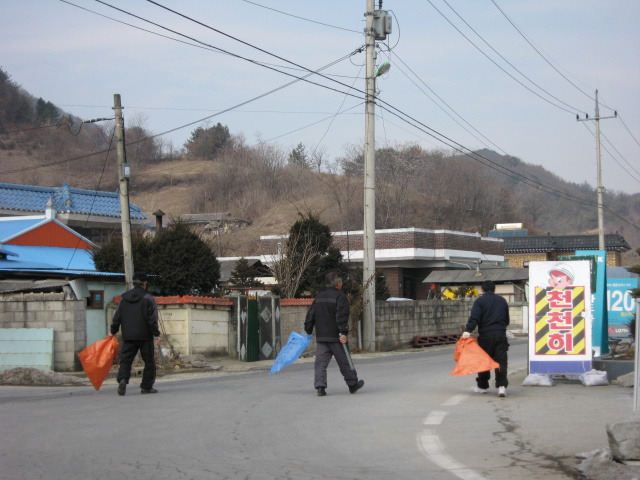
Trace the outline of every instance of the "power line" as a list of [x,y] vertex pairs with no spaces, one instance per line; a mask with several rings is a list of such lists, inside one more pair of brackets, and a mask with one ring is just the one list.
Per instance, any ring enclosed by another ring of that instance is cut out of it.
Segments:
[[[215,53],[226,53],[220,51],[216,47],[212,47],[189,42],[155,32],[109,16],[81,6],[73,3],[67,0],[59,0],[59,1],[96,15],[133,28],[151,34],[186,45],[196,47],[205,50],[213,51]],[[287,68],[292,70],[307,71],[303,69],[298,69],[284,65],[269,64],[262,62],[256,62],[280,68]],[[331,75],[327,74],[327,76],[340,78],[344,76],[332,74]],[[107,4],[105,5],[115,9],[117,8]],[[129,13],[122,10],[123,13]],[[141,19],[143,17],[136,17]]]
[[[147,0],[147,2],[157,6],[174,14],[226,37],[256,50],[302,69],[310,73],[315,74],[327,80],[329,80],[349,89],[355,90],[359,93],[365,94],[362,90],[354,88],[344,83],[333,79],[323,74],[319,74],[318,71],[315,71],[259,47],[213,27],[161,4],[153,0]],[[102,0],[96,0],[103,4]],[[326,88],[331,88],[329,87],[323,86]]]
[[[491,0],[492,2],[500,12],[529,45],[536,51],[541,58],[559,74],[570,84],[574,87],[580,92],[586,96],[590,99],[595,101],[595,98],[588,93],[584,91],[579,87],[572,81],[567,77],[554,65],[549,61],[546,57],[533,43],[522,31],[515,23],[504,11],[496,2],[495,0]],[[615,110],[602,103],[601,105],[612,110]]]
[[[523,83],[506,70],[480,48],[466,35],[441,11],[429,0],[427,1],[443,18],[475,48],[502,71],[515,81],[532,93],[544,101],[554,106],[559,109],[569,113],[574,114],[582,111],[573,107],[570,107],[573,111],[559,105],[546,98]],[[539,88],[544,91],[541,87],[535,85]],[[529,80],[531,83],[535,83]]]
[[[378,98],[378,101],[384,105],[378,105],[402,120],[457,151],[465,155],[472,156],[474,160],[487,162],[485,165],[506,175],[513,179],[537,188],[544,188],[550,193],[560,195],[565,199],[581,203],[585,201],[583,199],[544,184],[534,179],[532,179],[509,168],[498,164],[498,163],[474,151],[419,121],[402,111]],[[411,120],[410,123],[407,119]]]
[[[347,88],[352,89],[349,85],[319,73],[320,69],[315,71],[279,56],[265,50],[212,27],[151,0],[146,1],[204,27],[268,55],[272,56],[300,68],[310,73],[302,77],[299,77],[266,64],[206,43],[189,36],[127,11],[109,4],[101,0],[94,0],[97,2],[128,15],[173,33],[231,56],[279,73],[289,76],[326,89],[335,91],[339,93],[344,93],[332,87],[308,80],[309,76],[316,75]],[[363,91],[355,89],[359,94],[366,95]],[[354,53],[362,50],[362,46],[354,51]],[[358,99],[357,95],[350,94]],[[348,58],[349,55],[343,58]]]
[[[506,151],[494,143],[479,131],[459,114],[430,87],[394,52],[390,51],[417,79],[423,85],[445,105],[455,115],[489,143],[496,148],[506,155]],[[425,92],[404,72],[399,67],[399,69],[419,90],[446,114],[471,135],[486,146],[488,147],[488,145],[470,131]]]
[[638,140],[633,134],[629,128],[626,124],[622,119],[620,115],[619,113],[618,116],[618,117],[627,131],[631,136],[634,140],[637,145],[640,146],[640,142]]
[[[378,105],[383,109],[410,125],[446,145],[465,156],[484,165],[489,168],[507,176],[512,179],[548,193],[554,194],[568,201],[581,205],[595,206],[595,203],[549,186],[538,181],[527,177],[497,163],[478,153],[471,150],[416,120],[409,116],[405,118],[399,113],[392,111],[393,107],[389,108]],[[634,224],[627,219],[608,207],[602,207],[607,211],[631,226],[640,230],[640,226]]]
[[532,80],[515,66],[501,54],[481,35],[449,4],[447,0],[442,0],[454,13],[459,18],[495,53],[504,61],[527,80],[534,85],[539,89],[554,99],[566,106],[574,110],[579,112],[580,110],[566,103],[549,92]]
[[302,17],[279,10],[248,0],[243,0],[244,2],[272,11],[288,16],[298,19],[306,21],[312,23],[332,28],[361,34],[363,32],[328,24]]
[[[604,146],[601,146],[621,168],[634,180],[640,183],[640,179],[637,178],[622,165],[608,149]],[[607,142],[618,154],[636,173],[640,175],[640,173],[625,159],[615,147],[601,131],[600,134]],[[581,122],[593,137],[595,138],[596,134],[591,130],[585,122]]]

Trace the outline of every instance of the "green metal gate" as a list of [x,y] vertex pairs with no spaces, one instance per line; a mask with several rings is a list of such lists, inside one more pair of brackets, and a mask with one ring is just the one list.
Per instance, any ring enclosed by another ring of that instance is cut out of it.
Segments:
[[260,326],[258,308],[258,299],[248,299],[247,322],[246,361],[251,362],[260,360],[260,341],[259,343]]
[[280,322],[280,297],[266,295],[256,298],[249,298],[245,296],[233,297],[237,321],[237,345],[238,357],[242,360],[250,362],[275,358],[281,347]]

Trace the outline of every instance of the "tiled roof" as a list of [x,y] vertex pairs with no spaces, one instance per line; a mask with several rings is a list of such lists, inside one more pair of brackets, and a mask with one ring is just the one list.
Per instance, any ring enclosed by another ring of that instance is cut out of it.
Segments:
[[[42,213],[46,210],[49,199],[53,200],[53,207],[57,212],[98,215],[112,217],[120,217],[120,208],[119,197],[116,192],[107,192],[72,188],[66,182],[60,187],[46,187],[0,183],[0,209]],[[141,208],[130,202],[130,214],[132,219],[146,220],[148,216],[141,214]]]
[[281,299],[281,303],[280,301],[281,306],[310,306],[313,302],[314,298],[284,298],[286,299]]
[[[504,237],[504,254],[556,252],[560,253],[571,252],[578,250],[598,250],[598,235],[539,235],[535,236],[509,237]],[[630,250],[630,247],[622,235],[618,234],[605,234],[605,250],[612,251],[622,252]]]
[[[157,305],[189,304],[215,305],[222,306],[233,306],[233,302],[227,298],[206,297],[200,296],[187,295],[183,296],[154,296],[154,299]],[[119,303],[122,297],[118,296],[113,298],[115,303]]]

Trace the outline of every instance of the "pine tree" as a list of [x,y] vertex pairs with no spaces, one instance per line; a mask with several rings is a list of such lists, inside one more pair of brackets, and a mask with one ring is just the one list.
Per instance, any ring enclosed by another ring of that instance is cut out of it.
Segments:
[[257,270],[254,265],[250,265],[247,259],[241,258],[236,262],[234,270],[231,273],[230,280],[230,284],[235,287],[250,288],[263,286],[262,282],[256,280]]

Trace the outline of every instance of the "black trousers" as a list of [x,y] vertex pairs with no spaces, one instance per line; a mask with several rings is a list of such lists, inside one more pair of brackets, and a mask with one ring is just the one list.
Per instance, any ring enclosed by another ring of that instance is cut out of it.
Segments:
[[120,364],[117,376],[117,382],[124,379],[128,384],[131,374],[131,367],[136,355],[139,351],[143,360],[145,365],[142,378],[141,385],[141,389],[148,389],[152,388],[156,377],[156,367],[154,353],[154,342],[152,338],[147,340],[131,340],[123,341],[120,354]]
[[[506,335],[493,335],[491,336],[482,336],[478,337],[478,344],[490,357],[500,365],[500,368],[495,369],[495,382],[496,388],[503,386],[508,387],[507,371],[508,361],[508,353],[509,344]],[[476,380],[478,388],[485,389],[489,388],[490,370],[478,373]]]
[[350,368],[349,363],[343,344],[339,342],[317,342],[315,361],[314,368],[315,366],[314,384],[314,388],[327,387],[327,369],[332,357],[335,357],[342,375],[348,386],[353,386],[358,382],[358,378],[356,370]]

